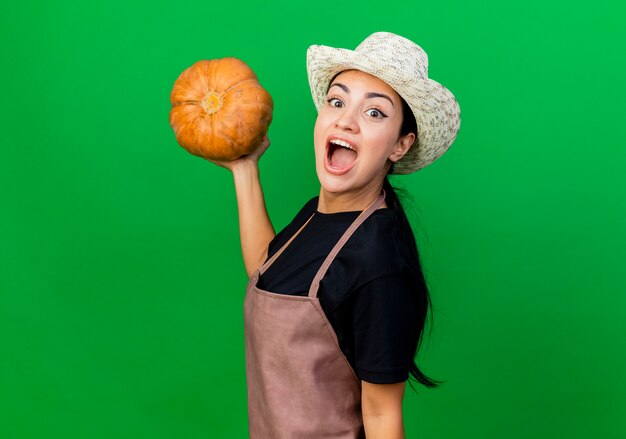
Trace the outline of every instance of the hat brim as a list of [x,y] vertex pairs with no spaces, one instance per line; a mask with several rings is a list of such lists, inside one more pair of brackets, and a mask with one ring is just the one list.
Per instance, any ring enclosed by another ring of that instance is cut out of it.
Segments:
[[381,60],[356,51],[314,44],[307,49],[307,71],[313,100],[318,112],[324,103],[330,82],[338,73],[345,70],[356,69],[372,75],[382,80],[392,87],[407,103],[415,116],[418,132],[416,141],[402,159],[394,164],[391,174],[406,174],[414,172],[428,165],[445,153],[455,139],[460,127],[460,108],[454,95],[445,87],[436,81],[426,77],[419,77],[408,80],[397,70],[397,66],[382,63]]

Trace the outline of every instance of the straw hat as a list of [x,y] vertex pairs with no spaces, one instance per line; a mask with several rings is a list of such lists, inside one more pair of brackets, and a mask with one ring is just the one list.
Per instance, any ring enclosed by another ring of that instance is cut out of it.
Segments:
[[417,139],[403,158],[394,164],[391,174],[410,174],[428,165],[445,153],[454,140],[460,127],[460,108],[453,94],[442,85],[428,77],[428,58],[426,52],[414,42],[395,34],[386,32],[377,32],[367,37],[354,51],[346,49],[317,45],[309,46],[307,53],[307,71],[313,99],[318,112],[324,103],[330,82],[335,75],[344,70],[357,69],[377,77],[387,83],[407,102],[416,119],[418,131]]

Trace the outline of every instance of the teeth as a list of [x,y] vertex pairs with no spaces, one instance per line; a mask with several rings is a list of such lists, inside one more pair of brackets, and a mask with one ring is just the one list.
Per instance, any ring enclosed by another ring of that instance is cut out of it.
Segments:
[[337,139],[333,139],[329,142],[352,150],[355,150],[351,145],[346,142],[342,140]]

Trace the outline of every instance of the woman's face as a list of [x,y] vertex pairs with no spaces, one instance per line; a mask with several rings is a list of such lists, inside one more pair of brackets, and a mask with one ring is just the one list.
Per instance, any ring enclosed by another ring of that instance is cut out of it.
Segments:
[[370,190],[378,190],[391,163],[400,159],[409,149],[415,138],[414,133],[399,139],[399,133],[403,118],[401,98],[388,84],[373,76],[358,70],[347,70],[336,76],[328,90],[326,101],[319,111],[314,130],[314,141],[317,175],[324,190],[336,194],[353,192],[357,194]]

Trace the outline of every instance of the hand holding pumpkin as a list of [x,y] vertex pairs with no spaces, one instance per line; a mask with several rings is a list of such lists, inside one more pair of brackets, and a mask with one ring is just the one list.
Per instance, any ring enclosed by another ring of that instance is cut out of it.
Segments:
[[242,156],[234,160],[228,160],[224,161],[220,160],[208,159],[208,160],[217,165],[225,168],[233,172],[237,166],[243,165],[244,163],[249,162],[257,163],[260,158],[270,145],[270,141],[266,133],[258,147],[254,148],[251,153]]
[[256,75],[247,64],[237,58],[229,57],[220,59],[199,61],[183,71],[175,82],[170,95],[171,108],[169,120],[178,143],[189,152],[232,170],[228,163],[247,156],[249,160],[257,160],[270,144],[266,134],[272,121],[273,101],[270,95],[259,83]]

